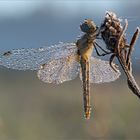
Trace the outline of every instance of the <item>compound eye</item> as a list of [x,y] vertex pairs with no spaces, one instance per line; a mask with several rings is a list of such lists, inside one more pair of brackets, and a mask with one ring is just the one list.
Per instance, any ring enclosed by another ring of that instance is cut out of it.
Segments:
[[96,29],[96,25],[95,24],[92,20],[88,19],[86,19],[85,21],[84,19],[84,23],[80,25],[81,30],[86,33],[91,33],[95,31]]
[[84,23],[86,23],[87,25],[88,21],[87,18],[86,20],[85,18]]
[[81,30],[86,33],[88,32],[90,28],[87,23],[88,22],[85,22],[81,25],[80,26]]

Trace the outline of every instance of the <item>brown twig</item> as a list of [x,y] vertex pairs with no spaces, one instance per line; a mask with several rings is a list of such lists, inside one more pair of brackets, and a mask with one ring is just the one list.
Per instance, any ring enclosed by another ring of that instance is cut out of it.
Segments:
[[[139,99],[140,97],[140,89],[136,82],[134,77],[133,76],[132,72],[129,70],[133,68],[128,68],[128,64],[127,66],[128,60],[125,60],[123,56],[122,55],[121,51],[119,47],[121,45],[119,45],[121,40],[123,36],[123,34],[124,34],[128,24],[127,20],[125,20],[125,25],[122,32],[121,32],[120,36],[116,45],[118,46],[116,46],[117,50],[117,56],[119,63],[120,61],[121,66],[123,69],[126,75],[127,79],[128,86],[134,94],[138,96]],[[130,55],[132,51],[132,46],[129,50],[128,56],[129,55]],[[133,42],[133,47],[135,42],[137,38],[137,36],[136,38]],[[138,37],[138,32],[137,35]],[[131,65],[130,67],[132,67]]]

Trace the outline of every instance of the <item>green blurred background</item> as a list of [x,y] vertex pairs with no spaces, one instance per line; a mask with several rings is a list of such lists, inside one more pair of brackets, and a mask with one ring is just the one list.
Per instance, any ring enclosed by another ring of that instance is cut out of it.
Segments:
[[[72,81],[66,82],[60,85],[46,84],[37,79],[36,72],[28,71],[20,71],[12,70],[1,67],[0,72],[0,140],[85,140],[96,139],[119,140],[121,139],[126,140],[131,140],[140,139],[140,125],[139,121],[140,115],[140,100],[127,88],[126,79],[122,71],[122,77],[116,81],[109,83],[91,85],[91,93],[92,109],[91,120],[84,120],[82,89],[81,82],[78,78]],[[118,0],[81,1],[77,1],[15,1],[0,1],[0,50],[4,51],[17,48],[28,48],[30,47],[35,48],[45,46],[45,45],[56,44],[60,41],[69,42],[75,41],[80,32],[79,25],[83,20],[88,18],[93,19],[97,25],[100,25],[104,17],[106,10],[111,10],[117,13],[118,16],[124,18],[128,18],[129,22],[129,27],[127,31],[128,43],[136,27],[140,25],[140,2],[135,0],[131,2]],[[139,59],[133,59],[133,72],[137,82],[140,86],[140,63]],[[133,58],[138,58],[140,55],[140,37],[133,54]]]

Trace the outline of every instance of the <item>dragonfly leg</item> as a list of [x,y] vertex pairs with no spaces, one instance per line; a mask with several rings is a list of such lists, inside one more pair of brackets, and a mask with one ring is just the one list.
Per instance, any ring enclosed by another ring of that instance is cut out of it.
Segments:
[[109,63],[112,69],[116,72],[118,72],[118,68],[116,64],[113,63],[114,60],[116,56],[116,54],[112,54],[114,55],[111,55]]
[[95,47],[97,46],[94,46],[96,53],[98,56],[104,56],[106,54],[100,54],[97,48]]
[[94,46],[95,45],[99,48],[106,54],[110,54],[112,52],[109,52],[102,48],[98,43],[94,42]]
[[107,52],[100,54],[96,46],[96,44],[94,44],[94,47],[97,55],[100,56],[104,56],[109,54],[113,52]]

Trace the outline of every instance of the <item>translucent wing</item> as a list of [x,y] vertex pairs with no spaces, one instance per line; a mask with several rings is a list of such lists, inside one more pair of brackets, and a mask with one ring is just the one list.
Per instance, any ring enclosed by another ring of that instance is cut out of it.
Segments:
[[78,61],[78,55],[70,55],[64,58],[54,59],[45,64],[41,66],[41,68],[38,72],[37,74],[39,79],[43,81],[43,82],[50,83],[54,83],[58,84],[64,82],[64,81],[68,81],[76,78],[79,72],[80,66],[79,62]]
[[110,61],[105,61],[91,57],[90,62],[90,82],[93,83],[99,83],[110,82],[115,80],[118,79],[121,74],[118,69],[118,72],[116,72],[110,67],[109,62]]
[[38,70],[40,66],[41,65],[48,62],[49,60],[58,58],[62,58],[68,56],[72,54],[76,54],[77,52],[77,48],[75,44],[76,43],[60,43],[60,44],[48,47],[42,48],[32,49],[34,48],[24,49],[19,49],[13,50],[6,52],[0,54],[0,65],[4,66],[8,68],[20,70]]

